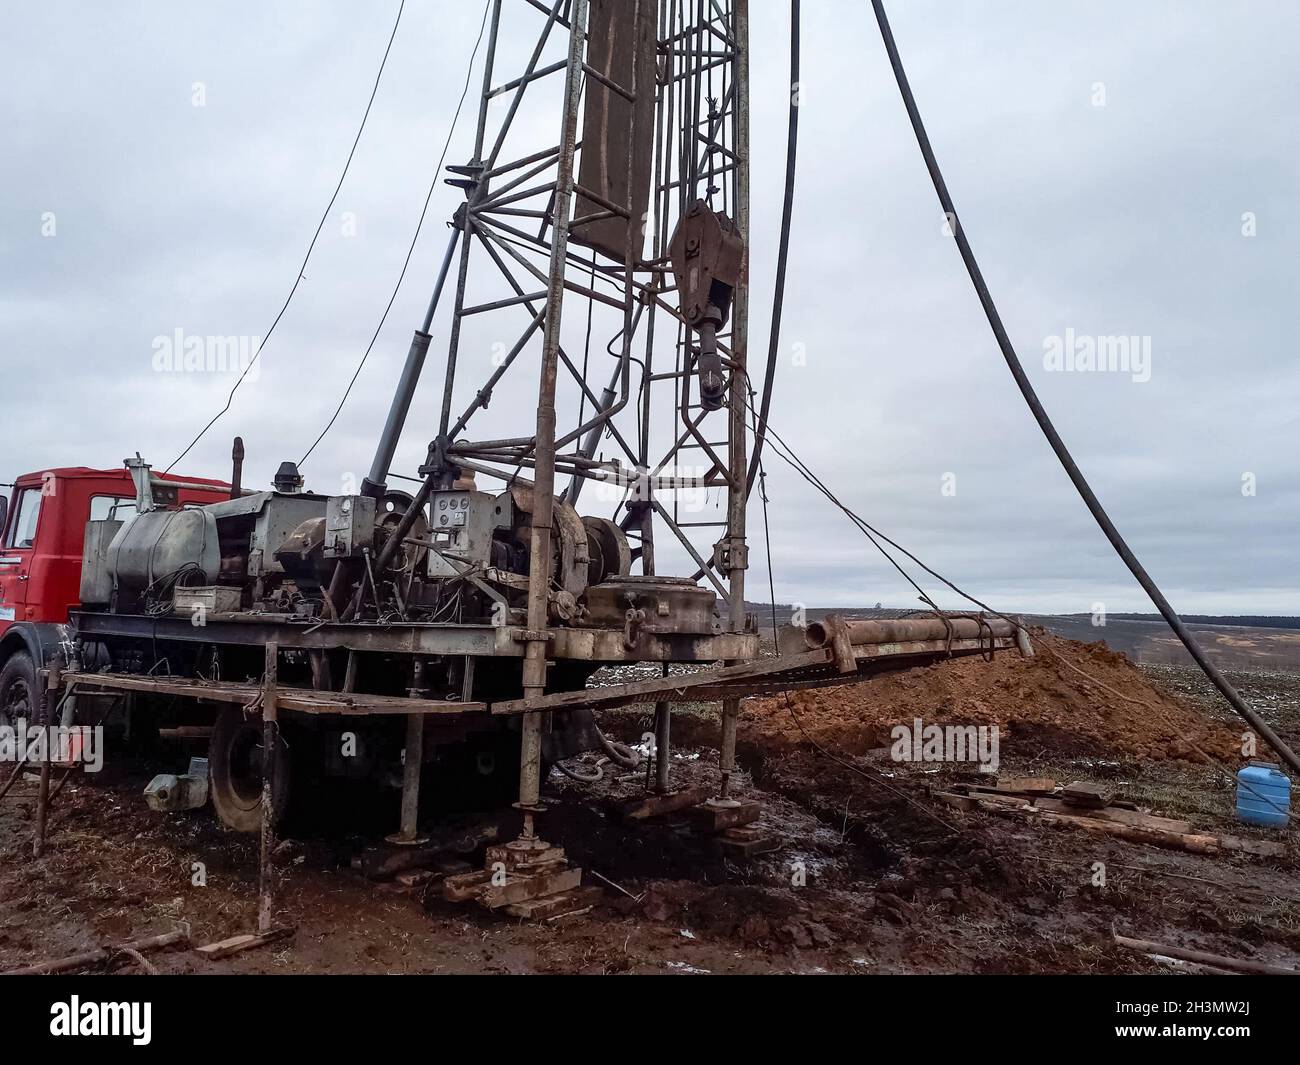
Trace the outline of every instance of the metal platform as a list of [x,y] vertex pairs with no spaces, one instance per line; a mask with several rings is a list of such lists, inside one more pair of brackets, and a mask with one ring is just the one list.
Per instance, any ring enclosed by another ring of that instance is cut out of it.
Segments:
[[[119,637],[252,647],[275,641],[284,650],[343,650],[366,653],[524,658],[529,630],[517,626],[481,624],[427,624],[406,622],[388,625],[360,622],[324,622],[295,617],[252,614],[208,614],[202,627],[195,627],[188,617],[118,614],[82,611],[73,613],[78,633],[88,638]],[[758,652],[759,639],[755,634],[724,632],[712,635],[685,637],[642,632],[629,647],[621,630],[555,627],[547,631],[547,658],[616,663],[647,661],[710,662],[715,660],[753,658]]]
[[865,681],[879,675],[936,663],[947,659],[1016,649],[1014,636],[995,636],[990,639],[923,640],[853,647],[854,667],[845,671],[831,646],[730,666],[639,681],[586,688],[577,692],[553,694],[530,700],[524,699],[492,702],[490,710],[495,716],[544,711],[611,708],[641,702],[705,702]]
[[[518,699],[493,702],[453,701],[279,687],[277,699],[281,711],[321,715],[458,715],[489,712],[494,715],[514,715],[537,711],[609,708],[646,701],[703,702],[857,682],[877,676],[960,657],[1015,649],[1015,637],[999,635],[988,638],[959,638],[951,640],[921,640],[853,646],[854,668],[846,671],[830,646],[783,654],[740,664],[548,695],[534,699]],[[255,707],[264,692],[262,684],[113,673],[66,672],[62,680],[71,689],[85,691],[125,691],[170,695],[199,700]]]

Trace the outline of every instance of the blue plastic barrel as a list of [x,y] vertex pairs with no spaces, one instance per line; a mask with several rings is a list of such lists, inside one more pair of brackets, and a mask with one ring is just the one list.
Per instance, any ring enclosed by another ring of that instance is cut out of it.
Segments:
[[1236,813],[1241,822],[1268,827],[1284,827],[1288,822],[1290,799],[1290,780],[1275,764],[1263,762],[1252,762],[1237,774]]

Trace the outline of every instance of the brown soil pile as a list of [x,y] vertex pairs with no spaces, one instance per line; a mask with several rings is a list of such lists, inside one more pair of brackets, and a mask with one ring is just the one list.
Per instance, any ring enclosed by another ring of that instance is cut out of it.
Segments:
[[[799,721],[813,739],[853,755],[890,745],[890,728],[921,718],[925,725],[999,725],[1003,752],[1030,755],[1046,750],[1073,755],[1200,760],[1196,746],[1218,759],[1234,762],[1240,752],[1240,731],[1207,717],[1201,710],[1159,689],[1124,656],[1099,643],[1084,644],[1036,632],[1034,658],[1023,658],[1017,653],[1000,653],[991,664],[975,656],[850,685],[793,692],[788,696]],[[765,748],[807,745],[807,739],[791,715],[782,695],[750,701],[742,727],[747,739]]]

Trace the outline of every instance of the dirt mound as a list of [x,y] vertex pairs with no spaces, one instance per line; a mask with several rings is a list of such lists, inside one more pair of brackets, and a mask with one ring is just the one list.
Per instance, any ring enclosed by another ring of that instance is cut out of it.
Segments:
[[[1036,632],[1034,658],[1023,658],[1017,653],[1000,653],[991,664],[979,658],[965,658],[857,684],[789,693],[798,721],[813,739],[854,755],[890,745],[890,729],[921,719],[927,725],[998,725],[1003,750],[1028,755],[1044,749],[1071,755],[1118,756],[1157,760],[1169,758],[1198,760],[1197,746],[1215,758],[1232,761],[1239,757],[1240,731],[1207,717],[1201,710],[1158,688],[1124,656],[1099,643],[1085,644]],[[765,748],[807,745],[807,739],[792,716],[782,695],[750,701],[742,727],[743,737]]]

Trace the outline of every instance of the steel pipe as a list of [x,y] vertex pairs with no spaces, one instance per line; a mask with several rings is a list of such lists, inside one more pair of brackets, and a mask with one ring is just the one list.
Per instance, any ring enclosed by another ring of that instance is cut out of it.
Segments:
[[843,619],[832,616],[823,621],[810,623],[805,630],[806,644],[811,649],[823,648],[831,645],[837,625],[843,627],[853,645],[869,645],[953,639],[970,639],[1010,637],[1015,634],[1016,628],[1011,622],[998,618],[981,619],[965,616],[949,618],[916,618],[892,620],[865,620]]

